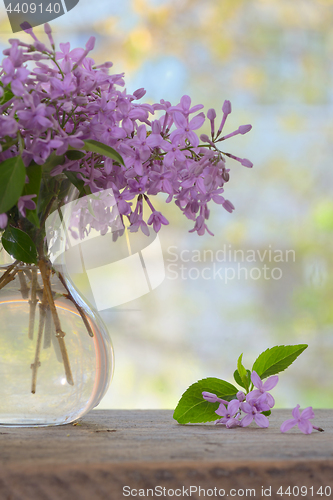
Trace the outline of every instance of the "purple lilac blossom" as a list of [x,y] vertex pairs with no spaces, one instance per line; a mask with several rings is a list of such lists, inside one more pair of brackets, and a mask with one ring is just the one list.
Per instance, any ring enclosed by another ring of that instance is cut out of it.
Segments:
[[254,398],[259,398],[263,394],[265,394],[267,398],[267,403],[270,408],[274,407],[275,401],[272,395],[266,392],[273,389],[277,384],[279,379],[277,375],[271,376],[263,383],[261,379],[257,373],[254,370],[251,375],[251,380],[253,384],[257,389],[254,390],[248,393],[247,398],[253,399]]
[[247,399],[246,403],[241,403],[240,406],[242,411],[247,414],[242,419],[240,422],[240,426],[243,427],[250,425],[254,418],[255,423],[259,426],[266,429],[269,425],[269,421],[267,417],[260,412],[269,410],[269,407],[266,402],[266,394],[262,394],[258,399]]
[[238,416],[239,418],[239,407],[240,403],[238,399],[234,399],[229,402],[226,409],[223,403],[220,404],[218,409],[214,412],[218,415],[223,417],[217,421],[216,420],[216,424],[225,424],[227,428],[231,428],[239,425]]
[[305,434],[310,434],[314,428],[320,430],[319,428],[315,427],[311,424],[310,419],[313,419],[315,415],[312,407],[308,407],[303,410],[301,414],[299,410],[300,406],[298,403],[297,405],[292,411],[293,418],[287,420],[283,422],[280,429],[282,433],[286,432],[296,425],[298,425],[298,428]]
[[[44,27],[51,49],[39,40],[28,25],[25,30],[32,38],[32,43],[23,43],[16,39],[9,40],[11,46],[3,51],[5,57],[2,62],[0,80],[4,88],[10,85],[14,96],[0,107],[0,162],[17,155],[22,151],[22,159],[27,168],[32,160],[42,166],[52,153],[60,156],[64,155],[63,163],[55,166],[51,174],[55,176],[65,172],[73,172],[94,193],[112,188],[118,205],[120,222],[127,217],[130,231],[142,230],[145,234],[149,234],[147,222],[157,231],[168,222],[162,213],[156,211],[149,201],[151,196],[164,192],[167,196],[166,203],[173,201],[188,219],[194,222],[193,230],[202,235],[206,232],[213,234],[206,225],[210,212],[208,204],[212,202],[222,205],[226,211],[233,212],[234,205],[222,196],[230,176],[225,166],[226,155],[251,168],[251,161],[218,150],[216,143],[231,109],[230,101],[225,101],[222,108],[223,115],[220,127],[215,137],[216,110],[209,109],[207,115],[210,124],[212,139],[202,135],[204,144],[200,144],[196,131],[206,122],[202,104],[192,104],[190,96],[184,95],[175,106],[164,100],[152,105],[138,102],[145,94],[145,89],[138,89],[132,94],[127,94],[122,74],[108,74],[112,63],[108,62],[96,66],[90,55],[95,43],[95,38],[91,36],[84,48],[71,48],[69,43],[60,43],[60,50],[55,50],[50,25]],[[124,158],[124,165],[108,158],[85,151],[81,159],[73,161],[67,153],[69,147],[83,149],[85,140],[101,141],[116,150]],[[89,221],[86,231],[97,225],[104,233],[107,226],[114,222],[110,215],[105,215],[106,220],[97,222],[86,215],[85,221]],[[18,199],[18,207],[21,215],[25,216],[25,210],[35,206],[32,195]],[[251,125],[243,125],[231,134],[223,136],[223,140],[236,134],[244,134],[250,130]],[[15,139],[19,133],[21,142],[2,150],[9,137]],[[151,212],[144,221],[143,202],[147,203]],[[7,223],[6,214],[0,214],[0,224],[5,227]],[[162,114],[157,120],[154,115],[158,109]],[[105,206],[104,214],[110,214]]]

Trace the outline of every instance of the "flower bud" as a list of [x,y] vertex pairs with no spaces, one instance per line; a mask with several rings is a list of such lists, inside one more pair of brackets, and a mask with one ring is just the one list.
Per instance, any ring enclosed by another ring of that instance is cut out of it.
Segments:
[[245,134],[251,130],[252,129],[252,125],[248,124],[249,125],[244,125],[240,126],[238,130],[240,134],[244,135]]
[[95,40],[96,40],[94,36],[91,36],[86,44],[86,50],[90,51],[94,49],[95,44]]
[[242,391],[238,391],[236,395],[237,399],[241,402],[243,402],[246,398],[245,393]]
[[200,136],[200,140],[204,142],[211,142],[209,138],[206,134],[201,134]]
[[248,168],[252,168],[253,167],[253,163],[249,160],[244,158],[244,159],[241,160],[241,164],[246,167]]
[[227,115],[231,113],[231,102],[229,100],[225,100],[223,106],[222,105],[222,110],[225,115]]
[[216,113],[215,109],[211,108],[210,108],[207,113],[207,118],[210,120],[214,120],[216,117]]

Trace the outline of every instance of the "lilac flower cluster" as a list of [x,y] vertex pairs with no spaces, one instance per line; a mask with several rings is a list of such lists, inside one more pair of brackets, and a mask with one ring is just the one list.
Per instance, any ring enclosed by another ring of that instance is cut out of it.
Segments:
[[[266,428],[269,426],[269,421],[264,412],[269,412],[275,404],[274,398],[268,391],[272,390],[276,385],[278,381],[278,376],[276,375],[270,377],[263,383],[261,379],[254,370],[251,375],[252,386],[257,387],[246,395],[241,391],[237,392],[236,398],[229,402],[219,398],[214,394],[207,392],[202,393],[203,398],[207,401],[213,403],[220,402],[219,406],[215,413],[222,417],[214,423],[218,424],[224,424],[228,429],[236,427],[246,427],[254,421],[259,427]],[[310,419],[314,419],[314,412],[312,407],[308,407],[300,415],[298,404],[292,411],[293,418],[285,421],[281,426],[281,432],[283,433],[297,425],[302,432],[309,435],[313,429],[322,431],[324,430],[311,424]],[[242,411],[245,414],[241,419]]]
[[[60,50],[56,51],[50,27],[46,23],[45,31],[50,43],[50,48],[37,38],[30,27],[25,30],[32,36],[32,43],[24,43],[17,39],[8,40],[12,46],[4,51],[5,58],[0,69],[0,162],[20,154],[26,167],[32,162],[42,166],[52,155],[65,156],[64,160],[51,171],[53,177],[70,171],[94,193],[112,188],[121,218],[128,218],[131,231],[141,230],[148,235],[150,224],[156,232],[169,221],[154,208],[150,197],[162,193],[167,194],[167,204],[173,200],[186,217],[194,222],[193,230],[202,235],[209,230],[206,223],[210,212],[208,205],[211,201],[223,206],[230,213],[235,208],[230,201],[224,198],[224,186],[229,180],[229,170],[226,166],[226,155],[251,168],[251,161],[218,150],[218,144],[235,135],[248,133],[252,125],[241,125],[236,131],[222,136],[224,126],[231,109],[230,101],[225,101],[222,108],[223,115],[217,131],[215,126],[216,112],[211,108],[207,114],[211,130],[211,138],[205,135],[198,136],[196,132],[206,121],[201,104],[192,106],[190,96],[184,95],[176,106],[162,99],[158,104],[138,103],[145,93],[145,89],[138,89],[132,95],[121,89],[124,85],[123,74],[109,74],[110,61],[97,66],[89,54],[94,47],[95,39],[91,37],[84,48],[71,49],[70,43],[60,43]],[[83,148],[86,140],[99,141],[117,151],[124,160],[124,164],[95,152],[88,152]],[[25,209],[35,209],[34,194],[20,197],[17,204],[20,214],[25,218]],[[7,213],[0,215],[0,228],[4,229],[8,223]],[[77,159],[67,153],[73,148],[85,154]],[[148,206],[149,216],[144,218],[144,203]]]
[[[223,417],[215,422],[217,424],[224,424],[228,428],[239,427],[245,427],[251,424],[253,419],[258,426],[266,428],[270,425],[267,417],[261,412],[267,412],[274,406],[275,402],[273,396],[268,392],[276,386],[278,379],[277,375],[269,377],[264,383],[254,370],[251,375],[251,379],[253,386],[257,388],[251,391],[246,395],[241,390],[237,394],[237,399],[234,399],[229,402],[221,400],[211,393],[203,392],[202,394],[204,399],[211,402],[220,402],[219,408],[216,410],[216,414]],[[242,412],[246,415],[240,419]]]

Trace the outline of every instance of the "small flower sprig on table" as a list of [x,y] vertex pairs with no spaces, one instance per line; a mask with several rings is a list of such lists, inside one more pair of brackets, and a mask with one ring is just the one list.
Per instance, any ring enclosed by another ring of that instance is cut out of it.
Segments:
[[[275,400],[269,392],[277,385],[279,378],[276,374],[283,371],[308,347],[305,343],[298,345],[276,346],[261,353],[253,364],[252,373],[243,366],[242,361],[243,354],[240,355],[234,375],[235,382],[244,390],[239,390],[233,385],[223,380],[215,378],[207,378],[199,381],[189,387],[180,400],[174,412],[174,418],[179,424],[194,423],[201,423],[213,421],[217,424],[222,424],[227,428],[246,427],[254,421],[259,427],[265,428],[269,426],[269,416],[275,404]],[[309,420],[315,417],[312,407],[308,407],[300,414],[298,404],[292,412],[293,418],[286,421],[281,425],[281,432],[285,432],[297,425],[303,433],[310,434],[313,429],[323,432],[322,428],[312,425]],[[216,421],[216,415],[222,417]]]

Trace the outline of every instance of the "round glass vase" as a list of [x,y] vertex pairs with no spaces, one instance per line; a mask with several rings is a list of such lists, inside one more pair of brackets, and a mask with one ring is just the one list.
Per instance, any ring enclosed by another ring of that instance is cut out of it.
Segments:
[[107,329],[99,315],[78,292],[68,277],[54,270],[47,260],[39,261],[38,265],[26,264],[16,261],[1,248],[0,257],[0,425],[9,426],[44,426],[70,423],[85,414],[99,403],[108,388],[113,372],[113,351]]

